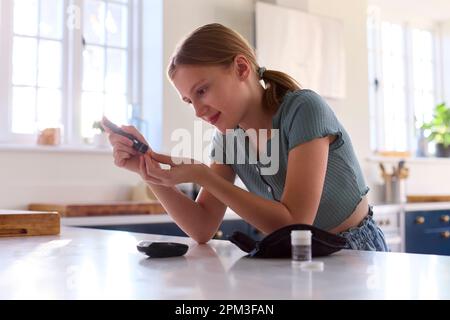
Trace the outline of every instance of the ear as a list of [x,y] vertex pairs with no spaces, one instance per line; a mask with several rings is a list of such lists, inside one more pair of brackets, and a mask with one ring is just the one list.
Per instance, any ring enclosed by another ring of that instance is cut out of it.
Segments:
[[234,60],[234,64],[236,72],[236,74],[241,81],[246,80],[249,76],[252,68],[250,63],[247,58],[243,55],[237,55]]

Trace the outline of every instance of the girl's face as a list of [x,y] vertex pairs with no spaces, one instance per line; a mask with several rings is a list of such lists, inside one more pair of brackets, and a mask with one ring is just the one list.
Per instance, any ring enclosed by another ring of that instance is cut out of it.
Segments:
[[196,116],[213,125],[224,134],[227,129],[234,129],[243,117],[246,111],[246,92],[243,78],[236,72],[233,63],[230,67],[220,66],[200,66],[186,65],[178,66],[172,81],[184,101],[194,107]]

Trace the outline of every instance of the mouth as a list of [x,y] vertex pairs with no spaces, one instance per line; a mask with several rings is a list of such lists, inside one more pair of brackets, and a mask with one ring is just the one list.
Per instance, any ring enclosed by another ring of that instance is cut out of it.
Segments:
[[220,116],[221,112],[217,112],[216,114],[206,120],[211,124],[214,125],[218,120]]

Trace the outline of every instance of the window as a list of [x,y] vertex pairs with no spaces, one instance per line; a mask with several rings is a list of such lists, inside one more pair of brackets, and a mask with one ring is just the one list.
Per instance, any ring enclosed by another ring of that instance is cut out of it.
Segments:
[[89,136],[92,130],[92,123],[100,118],[104,114],[117,123],[127,123],[128,68],[129,54],[128,31],[128,8],[126,0],[116,2],[108,1],[84,0],[83,37],[83,65],[81,110],[82,124],[82,133],[83,137]]
[[369,96],[371,108],[371,116],[372,150],[377,151],[408,151],[415,153],[421,125],[431,117],[439,97],[436,91],[437,84],[436,82],[438,69],[436,65],[436,43],[438,39],[433,28],[416,27],[410,24],[381,20],[379,11],[371,6],[369,10],[367,25],[368,37],[369,71]]
[[[60,126],[63,130],[64,142],[70,144],[77,144],[89,141],[95,132],[91,125],[105,115],[117,123],[129,123],[129,105],[138,103],[139,98],[131,95],[133,86],[140,85],[135,81],[140,78],[133,73],[140,69],[133,66],[131,50],[138,45],[131,40],[138,38],[132,35],[138,32],[139,23],[130,23],[134,20],[132,14],[137,14],[140,10],[133,10],[134,0],[2,0],[0,25],[1,29],[0,37],[1,41],[0,68],[5,71],[0,76],[0,111],[3,116],[0,122],[0,142],[34,142],[38,131],[43,128]],[[73,19],[73,25],[69,25],[69,18]]]

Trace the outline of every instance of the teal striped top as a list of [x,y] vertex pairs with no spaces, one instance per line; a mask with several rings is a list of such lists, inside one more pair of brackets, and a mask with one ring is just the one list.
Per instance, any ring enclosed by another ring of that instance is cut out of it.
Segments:
[[260,158],[253,157],[252,148],[248,141],[248,134],[239,127],[223,135],[217,130],[213,138],[210,157],[217,162],[229,164],[245,185],[249,191],[265,198],[280,201],[284,189],[289,151],[298,145],[314,139],[331,135],[337,136],[334,142],[330,145],[325,180],[318,210],[313,225],[324,230],[329,230],[339,225],[350,216],[363,197],[369,190],[366,184],[349,136],[325,100],[313,91],[304,89],[287,93],[273,118],[272,123],[273,132],[277,133],[268,141],[266,150]]

